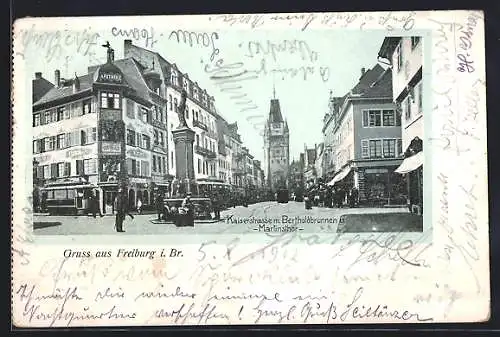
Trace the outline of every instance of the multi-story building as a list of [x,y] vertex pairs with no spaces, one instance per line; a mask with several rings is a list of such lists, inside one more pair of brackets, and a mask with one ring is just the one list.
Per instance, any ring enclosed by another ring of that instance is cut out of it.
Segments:
[[360,203],[379,204],[400,203],[405,193],[400,176],[393,171],[402,163],[401,121],[392,99],[392,75],[390,69],[385,69],[378,64],[367,71],[362,67],[358,84],[344,97],[342,102],[330,117],[332,120],[326,123],[333,123],[334,151],[336,172],[334,178],[328,183],[346,192],[354,188],[358,189]]
[[218,115],[216,125],[217,129],[218,141],[218,177],[220,181],[231,184],[232,182],[232,170],[231,172],[232,159],[231,136],[229,131],[229,127],[227,122],[222,116]]
[[392,96],[402,120],[401,126],[402,132],[402,146],[404,154],[404,162],[395,170],[404,176],[407,184],[408,196],[407,202],[411,211],[422,215],[423,201],[423,118],[422,49],[421,37],[415,36],[407,37],[389,37],[385,38],[379,52],[379,58],[388,60],[392,68],[392,79],[393,85]]
[[35,103],[49,91],[54,87],[54,84],[49,81],[43,77],[41,72],[36,72],[35,75],[35,79],[32,80],[32,103]]
[[283,118],[281,111],[279,100],[274,97],[270,102],[270,109],[269,114],[264,131],[264,163],[265,175],[267,179],[267,184],[272,192],[274,192],[278,189],[287,187],[288,183],[289,161],[289,131],[287,122]]
[[339,106],[343,101],[344,97],[335,97],[332,91],[330,91],[330,96],[328,104],[328,110],[324,117],[323,122],[323,126],[322,130],[324,147],[323,154],[323,172],[325,181],[330,181],[333,177],[335,173],[335,164],[334,147],[335,143],[334,134],[334,129],[335,125],[334,120],[332,117]]
[[231,167],[232,185],[241,191],[244,185],[245,169],[245,165],[243,151],[243,147],[241,137],[238,131],[238,126],[236,122],[234,123],[228,124],[229,135],[230,147],[232,151],[231,162]]
[[304,145],[304,162],[303,175],[305,184],[307,188],[316,183],[317,176],[315,164],[317,156],[316,151],[316,143],[313,148],[307,148],[307,145]]
[[[132,58],[114,61],[114,51],[108,46],[107,63],[99,66],[89,67],[87,74],[69,79],[61,79],[59,70],[55,70],[55,87],[33,104],[33,150],[35,159],[38,163],[37,176],[45,186],[58,183],[73,184],[89,184],[95,187],[103,213],[113,212],[113,202],[120,184],[124,183],[128,190],[130,206],[134,208],[139,197],[146,206],[152,201],[152,180],[151,159],[157,151],[152,140],[157,131],[166,129],[165,110],[166,100],[159,95],[158,87],[161,81],[157,72],[152,68],[144,68]],[[162,151],[167,151],[167,143],[158,144]]]
[[168,121],[165,141],[168,142],[169,156],[165,163],[168,168],[168,172],[171,178],[175,176],[175,158],[173,137],[171,131],[175,129],[179,123],[177,112],[177,107],[179,103],[182,90],[186,90],[187,94],[185,117],[189,127],[195,131],[194,154],[193,154],[195,178],[205,180],[219,180],[218,160],[219,138],[217,134],[217,115],[214,97],[209,95],[205,89],[200,88],[197,82],[190,79],[188,74],[181,71],[175,64],[169,62],[157,53],[133,44],[131,40],[124,40],[124,57],[132,57],[144,66],[157,65],[162,83],[159,90],[167,100],[167,117]]

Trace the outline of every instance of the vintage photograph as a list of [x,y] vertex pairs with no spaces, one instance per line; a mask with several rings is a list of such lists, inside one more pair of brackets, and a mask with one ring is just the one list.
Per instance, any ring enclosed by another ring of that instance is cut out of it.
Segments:
[[[269,230],[290,230],[280,219],[307,215],[313,223],[294,221],[292,230],[320,231],[321,224],[330,223],[329,231],[362,232],[422,232],[424,211],[423,142],[425,104],[422,36],[397,36],[368,32],[322,31],[318,33],[295,33],[267,32],[262,40],[251,31],[240,34],[232,49],[223,49],[226,54],[242,53],[243,62],[228,64],[221,58],[210,64],[199,60],[206,54],[205,45],[213,49],[210,58],[219,56],[218,41],[224,32],[163,31],[165,43],[140,38],[148,32],[113,28],[109,34],[97,33],[92,38],[94,58],[69,54],[48,64],[39,61],[32,82],[34,234],[66,235],[107,233],[112,230],[137,234],[158,234],[175,232],[176,227],[189,226],[215,230],[248,231],[247,226],[232,219],[249,217],[274,224]],[[188,53],[179,53],[179,45],[191,47]]]
[[489,236],[486,127],[486,95],[483,12],[461,11],[237,14],[146,16],[23,18],[13,26],[12,221],[12,321],[16,327],[97,327],[191,325],[339,324],[481,322],[490,318]]

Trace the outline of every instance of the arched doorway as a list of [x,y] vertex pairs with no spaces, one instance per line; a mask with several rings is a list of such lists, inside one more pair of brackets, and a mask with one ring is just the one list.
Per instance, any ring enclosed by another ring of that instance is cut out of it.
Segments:
[[143,193],[143,204],[148,205],[149,205],[149,194],[147,190],[144,190]]
[[129,205],[129,209],[134,209],[135,207],[135,190],[131,189],[129,191],[128,201]]

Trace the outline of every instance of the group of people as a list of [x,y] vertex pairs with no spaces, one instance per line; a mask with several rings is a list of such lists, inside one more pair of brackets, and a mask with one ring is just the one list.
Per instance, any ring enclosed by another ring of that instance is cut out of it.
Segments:
[[156,200],[157,220],[173,220],[175,225],[178,227],[187,226],[194,226],[194,222],[195,210],[194,204],[191,198],[192,194],[189,192],[185,194],[185,195],[180,205],[176,207],[177,206],[172,205],[170,206],[164,202],[165,196],[164,194],[158,194]]
[[309,189],[305,196],[306,208],[309,208],[313,206],[321,206],[330,208],[335,207],[340,208],[346,205],[349,207],[354,207],[358,206],[359,202],[359,192],[357,188],[353,187],[349,189],[345,188],[338,188],[327,186],[322,185]]

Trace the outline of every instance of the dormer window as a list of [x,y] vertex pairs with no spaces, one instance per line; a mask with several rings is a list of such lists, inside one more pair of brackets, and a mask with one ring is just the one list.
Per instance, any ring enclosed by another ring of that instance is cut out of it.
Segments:
[[171,72],[170,80],[172,85],[176,86],[178,85],[177,80],[177,75],[176,71],[172,69],[172,74]]
[[183,89],[187,91],[185,92],[189,92],[188,85],[188,79],[186,78],[184,78],[183,83]]

